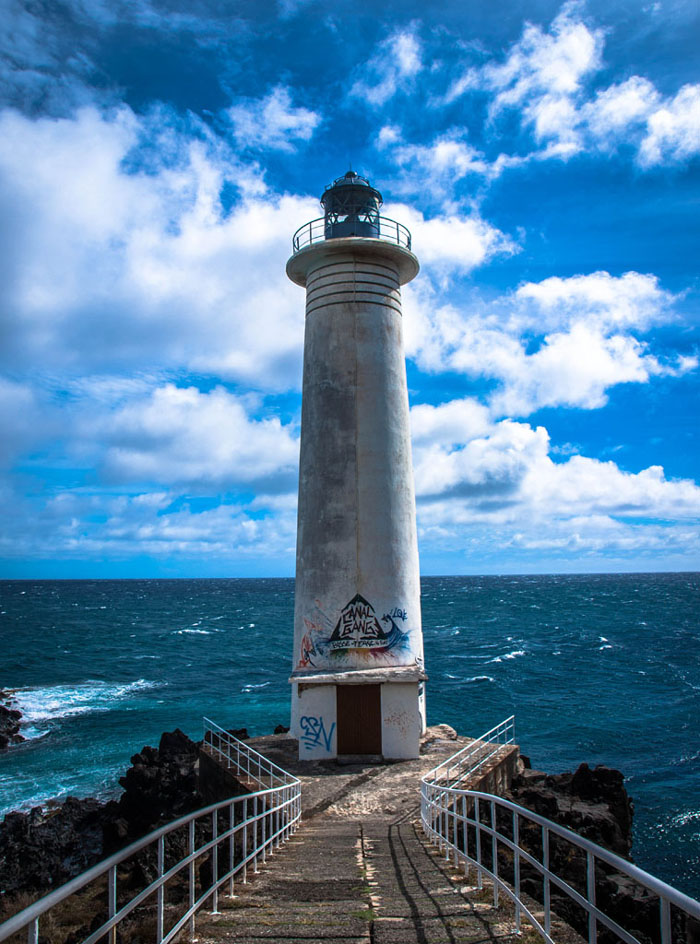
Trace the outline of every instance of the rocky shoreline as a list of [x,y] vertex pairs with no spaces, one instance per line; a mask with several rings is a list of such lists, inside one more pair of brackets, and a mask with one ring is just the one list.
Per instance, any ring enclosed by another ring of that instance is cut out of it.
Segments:
[[10,746],[20,743],[25,740],[20,731],[21,720],[22,716],[20,711],[16,708],[16,704],[11,692],[4,690],[0,690],[0,751],[6,750]]
[[[103,802],[94,798],[70,798],[25,812],[10,812],[0,824],[0,921],[14,911],[21,898],[26,903],[62,884],[104,858],[161,825],[212,802],[231,795],[230,781],[225,787],[226,795],[212,796],[211,785],[202,793],[198,779],[199,745],[179,730],[162,734],[158,747],[146,746],[131,758],[131,765],[119,780],[124,791],[118,800]],[[530,769],[528,759],[522,758],[507,797],[628,859],[632,845],[633,805],[626,792],[622,773],[606,767],[590,768],[584,763],[574,772],[552,775]],[[641,937],[653,942],[653,930],[658,924],[658,902],[647,900],[639,888],[619,875],[603,876],[602,894],[621,916],[635,915],[635,925]],[[581,881],[579,861],[551,863],[561,869],[560,874],[576,884]],[[556,903],[559,914],[576,928],[580,922],[563,895]],[[538,899],[538,878],[523,873],[523,888]],[[234,732],[238,737],[247,738],[245,729]],[[533,852],[538,841],[533,832]]]

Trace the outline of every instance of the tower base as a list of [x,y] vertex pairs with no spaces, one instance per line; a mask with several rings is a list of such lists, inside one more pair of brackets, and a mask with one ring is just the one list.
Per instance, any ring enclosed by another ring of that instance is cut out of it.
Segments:
[[341,672],[292,677],[292,703],[291,734],[299,740],[299,760],[337,759],[341,762],[375,762],[418,758],[420,737],[425,728],[424,691],[425,674],[419,667],[398,669]]

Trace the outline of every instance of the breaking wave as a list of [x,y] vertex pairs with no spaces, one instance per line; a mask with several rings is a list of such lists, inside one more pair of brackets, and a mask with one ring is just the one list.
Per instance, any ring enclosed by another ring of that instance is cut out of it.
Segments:
[[[75,716],[109,711],[118,704],[141,692],[159,687],[162,683],[140,679],[133,682],[117,684],[96,680],[92,680],[75,685],[61,685],[37,688],[22,688],[9,692],[22,714],[22,724],[30,726]],[[28,732],[22,730],[25,737],[30,736]]]

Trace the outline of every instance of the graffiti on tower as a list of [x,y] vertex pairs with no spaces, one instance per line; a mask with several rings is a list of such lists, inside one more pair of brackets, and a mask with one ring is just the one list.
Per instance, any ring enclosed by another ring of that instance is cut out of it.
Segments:
[[385,612],[375,609],[372,603],[357,592],[332,619],[323,609],[321,603],[317,599],[314,611],[304,618],[304,630],[300,643],[297,669],[316,669],[340,662],[350,664],[373,662],[388,665],[403,664],[411,652],[410,631],[399,628],[408,621],[408,612],[404,607],[392,606]]
[[361,594],[357,594],[344,606],[329,642],[331,651],[343,649],[377,649],[386,648],[387,640],[387,635],[381,626],[371,604]]

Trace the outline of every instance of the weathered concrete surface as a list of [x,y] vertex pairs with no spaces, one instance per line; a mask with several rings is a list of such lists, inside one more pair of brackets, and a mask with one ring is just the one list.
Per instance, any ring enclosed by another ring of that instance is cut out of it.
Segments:
[[[516,937],[512,913],[508,906],[494,909],[489,888],[476,889],[474,872],[467,878],[426,843],[418,826],[420,776],[471,740],[457,737],[448,726],[428,729],[420,759],[388,765],[351,768],[327,764],[298,764],[294,740],[287,737],[254,739],[251,744],[302,777],[304,822],[293,838],[276,852],[245,885],[236,884],[234,899],[220,898],[221,915],[197,917],[197,939],[202,944],[221,941],[251,944],[262,941],[336,941],[382,944],[425,944],[532,941],[529,932]],[[557,939],[573,942],[576,937],[564,932]]]
[[[386,757],[415,757],[425,722],[425,690],[421,676],[399,687],[394,672],[409,667],[423,675],[423,651],[416,519],[400,286],[415,276],[419,266],[413,253],[386,240],[349,237],[318,242],[295,254],[286,266],[290,278],[306,290],[293,659],[291,729],[306,754],[318,759],[351,753],[382,754]],[[337,711],[336,686],[354,682],[353,673],[381,669],[380,750],[376,749],[374,730],[365,747],[348,747],[348,735],[359,742],[372,726],[353,722],[365,710],[362,692],[356,692],[359,708]],[[345,674],[328,686],[327,674]]]

